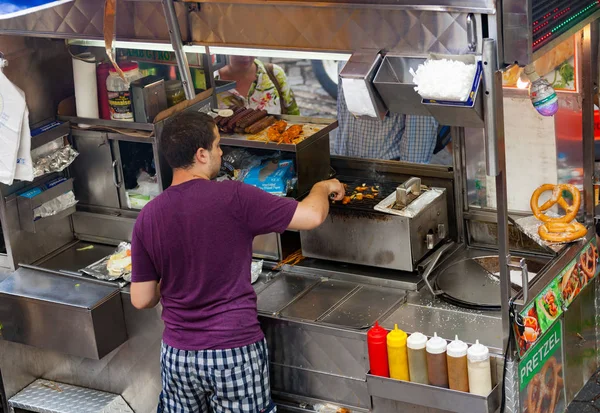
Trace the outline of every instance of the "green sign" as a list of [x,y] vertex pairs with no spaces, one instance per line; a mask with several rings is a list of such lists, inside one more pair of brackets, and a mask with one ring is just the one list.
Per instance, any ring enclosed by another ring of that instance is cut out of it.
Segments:
[[522,359],[519,364],[520,376],[520,388],[522,392],[535,376],[539,373],[550,358],[555,357],[557,353],[561,356],[562,341],[561,324],[559,321],[540,339]]

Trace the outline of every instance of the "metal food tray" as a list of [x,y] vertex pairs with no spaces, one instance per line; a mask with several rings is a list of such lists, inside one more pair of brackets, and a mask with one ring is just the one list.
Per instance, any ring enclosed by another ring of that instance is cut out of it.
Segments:
[[439,387],[404,381],[367,374],[367,385],[370,396],[407,403],[451,412],[462,413],[481,413],[485,412],[492,413],[496,411],[500,405],[499,385],[495,385],[490,394],[486,397]]
[[275,150],[287,152],[297,152],[309,146],[317,140],[328,134],[338,126],[338,121],[333,119],[307,117],[287,115],[272,115],[279,120],[285,120],[291,125],[295,124],[312,125],[323,127],[318,131],[297,144],[282,144],[252,140],[247,138],[254,135],[246,134],[221,134],[221,144],[227,146],[231,146]]

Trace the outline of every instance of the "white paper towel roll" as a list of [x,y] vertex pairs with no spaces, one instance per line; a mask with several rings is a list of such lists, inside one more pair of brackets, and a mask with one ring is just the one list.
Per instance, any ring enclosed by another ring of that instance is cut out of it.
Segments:
[[76,107],[77,117],[93,118],[95,119],[99,118],[98,98],[96,74],[96,60],[93,54],[87,52],[75,56],[72,58],[75,91]]

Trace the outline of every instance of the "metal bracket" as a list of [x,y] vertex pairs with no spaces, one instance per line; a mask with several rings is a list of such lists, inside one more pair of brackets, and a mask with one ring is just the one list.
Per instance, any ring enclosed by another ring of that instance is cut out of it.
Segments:
[[432,286],[429,281],[429,277],[437,263],[441,257],[453,244],[452,242],[448,242],[440,247],[438,251],[434,253],[434,254],[431,260],[428,264],[422,276],[423,281],[424,281],[432,295],[435,297],[442,294],[444,292],[440,290],[434,290]]

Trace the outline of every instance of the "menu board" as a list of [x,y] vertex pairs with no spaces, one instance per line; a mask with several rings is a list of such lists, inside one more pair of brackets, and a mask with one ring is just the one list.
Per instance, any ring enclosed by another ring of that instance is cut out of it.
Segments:
[[551,413],[561,413],[565,411],[566,405],[566,398],[564,380],[562,326],[562,322],[556,322],[541,338],[526,356],[519,362],[520,392],[520,398],[521,412],[532,413],[538,412]]
[[61,4],[73,1],[74,0],[0,0],[0,20],[24,15],[35,12]]
[[560,316],[576,298],[591,282],[600,273],[600,267],[598,263],[598,251],[596,238],[593,238],[582,250],[578,256],[567,265],[541,292],[534,301],[522,310],[520,314],[523,320],[523,326],[513,325],[521,358],[529,353],[530,349],[535,346],[541,335],[553,328]]

